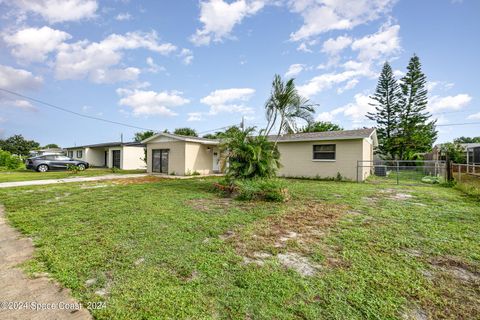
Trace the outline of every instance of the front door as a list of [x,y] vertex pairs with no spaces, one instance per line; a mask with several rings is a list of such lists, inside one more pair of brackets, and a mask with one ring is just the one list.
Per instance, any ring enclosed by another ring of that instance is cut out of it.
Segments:
[[152,151],[152,172],[155,172],[168,174],[169,151],[168,149],[155,149],[153,150]]
[[219,172],[220,168],[219,170],[219,155],[218,151],[214,151],[213,154],[213,168],[212,168],[214,172]]
[[122,151],[118,150],[113,150],[112,153],[112,166],[120,169],[120,157],[121,159],[120,152]]

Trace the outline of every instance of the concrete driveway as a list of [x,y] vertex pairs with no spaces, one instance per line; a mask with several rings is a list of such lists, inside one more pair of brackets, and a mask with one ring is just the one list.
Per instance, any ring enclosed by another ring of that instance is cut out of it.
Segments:
[[56,179],[38,180],[24,181],[10,182],[6,182],[0,183],[0,188],[18,187],[25,186],[45,185],[54,184],[64,183],[85,182],[96,181],[120,179],[145,177],[149,174],[109,174],[107,175],[88,177],[80,177],[70,178]]

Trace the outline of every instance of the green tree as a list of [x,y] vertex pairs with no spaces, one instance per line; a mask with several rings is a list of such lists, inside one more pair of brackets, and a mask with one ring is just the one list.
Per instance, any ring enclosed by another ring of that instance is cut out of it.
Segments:
[[253,135],[255,127],[250,127],[243,130],[232,130],[223,136],[223,141],[220,147],[221,160],[222,166],[225,171],[227,180],[262,178],[270,178],[275,176],[277,171],[280,166],[279,159],[280,155],[275,145],[264,135]]
[[0,140],[0,149],[7,151],[14,155],[24,156],[28,156],[30,151],[37,149],[41,146],[39,143],[33,140],[27,140],[21,135],[14,135],[4,140]]
[[454,143],[480,143],[480,136],[474,137],[465,137],[464,136],[454,139]]
[[155,133],[155,132],[151,130],[146,130],[148,131],[136,132],[134,135],[134,141],[139,142],[140,142],[156,134]]
[[301,119],[305,121],[309,124],[313,121],[314,105],[310,104],[309,101],[300,95],[297,90],[294,83],[294,79],[290,79],[284,83],[280,75],[276,74],[272,83],[272,88],[270,96],[265,105],[267,124],[265,131],[266,135],[270,134],[271,130],[277,125],[277,121],[279,121],[278,126],[277,138],[275,140],[275,145],[277,144],[278,138],[282,132],[289,133],[297,132],[297,120]]
[[22,161],[19,156],[13,155],[10,152],[6,151],[0,149],[0,167],[3,167],[9,169],[17,169],[21,167],[22,165]]
[[391,67],[389,63],[385,61],[376,88],[374,95],[369,97],[376,102],[369,104],[375,107],[375,112],[370,112],[367,114],[367,118],[376,122],[376,127],[379,144],[378,150],[381,155],[386,158],[396,158],[398,151],[395,144],[399,126],[401,92],[400,87],[395,78]]
[[203,137],[203,138],[210,139],[221,139],[226,136],[242,130],[237,126],[232,126],[230,127],[224,131],[218,131],[214,133],[205,134]]
[[186,127],[182,128],[177,128],[174,130],[174,134],[179,135],[187,136],[191,136],[198,137],[198,135],[195,129],[190,128]]
[[441,146],[440,151],[441,155],[446,157],[449,160],[455,163],[465,163],[466,161],[466,155],[465,150],[460,144],[456,143],[443,143]]
[[430,151],[434,142],[437,138],[436,121],[429,121],[432,115],[426,111],[428,100],[427,100],[426,77],[421,68],[421,64],[418,56],[414,55],[411,59],[407,67],[407,73],[401,80],[400,84],[402,95],[400,102],[399,127],[399,132],[395,140],[395,147],[397,150],[398,158],[403,159],[409,159],[413,158],[415,154]]
[[320,132],[335,131],[339,131],[344,130],[340,125],[330,122],[320,121],[316,121],[318,122],[313,122],[302,128],[301,132]]
[[58,144],[51,143],[53,144],[48,144],[43,147],[45,149],[61,148],[57,145]]

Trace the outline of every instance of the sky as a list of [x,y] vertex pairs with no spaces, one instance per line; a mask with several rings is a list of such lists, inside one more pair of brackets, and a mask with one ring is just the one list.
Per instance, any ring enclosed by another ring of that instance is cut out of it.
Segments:
[[[125,0],[0,0],[0,87],[84,115],[158,131],[189,126],[203,134],[236,124],[244,117],[247,126],[265,127],[264,104],[268,97],[274,75],[295,79],[298,91],[316,105],[315,119],[323,121],[331,121],[349,129],[374,126],[364,115],[373,109],[369,96],[373,94],[382,65],[389,60],[397,78],[402,78],[411,55],[419,56],[428,81],[429,97],[428,109],[437,120],[439,135],[437,142],[445,142],[459,136],[480,136],[480,64],[478,60],[480,23],[480,0],[466,0],[233,0],[131,1]],[[138,129],[81,117],[4,92],[0,92],[0,138],[21,134],[42,144],[55,143],[64,147],[113,141],[130,140]]]

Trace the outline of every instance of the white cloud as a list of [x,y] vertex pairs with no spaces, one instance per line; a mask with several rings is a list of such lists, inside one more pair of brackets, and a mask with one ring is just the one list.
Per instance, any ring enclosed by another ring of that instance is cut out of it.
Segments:
[[342,114],[346,117],[350,119],[353,123],[357,125],[366,121],[366,113],[375,111],[375,107],[371,105],[371,101],[370,96],[359,93],[354,96],[355,101],[344,106],[325,112],[321,113],[316,117],[317,121],[333,121],[337,115]]
[[285,77],[289,78],[294,77],[301,73],[304,69],[305,71],[305,65],[303,64],[294,64],[290,65],[286,73],[285,72]]
[[303,18],[303,24],[300,29],[290,35],[290,40],[295,41],[304,40],[331,30],[346,30],[351,29],[356,26],[379,18],[383,14],[389,12],[396,0],[358,0],[354,1],[344,0],[300,0],[290,0],[290,7],[292,11],[300,14]]
[[352,39],[350,37],[346,36],[340,36],[335,39],[331,38],[324,42],[321,51],[330,55],[335,55],[347,47],[352,43]]
[[6,89],[14,91],[18,91],[31,90],[39,88],[43,84],[43,80],[40,76],[35,76],[30,72],[26,70],[20,69],[16,69],[10,66],[0,65],[0,87]]
[[203,120],[203,114],[200,112],[190,112],[192,113],[188,113],[188,118],[187,120],[188,122],[199,121]]
[[222,0],[208,0],[200,2],[200,21],[203,25],[201,29],[197,29],[190,39],[195,45],[208,45],[212,41],[217,42],[229,37],[235,25],[240,23],[244,18],[255,14],[264,7],[265,2],[261,0],[237,0],[230,3]]
[[86,77],[95,82],[100,83],[104,79],[109,80],[113,80],[115,76],[119,76],[119,81],[136,79],[139,72],[138,68],[111,68],[121,63],[123,50],[129,50],[143,48],[164,55],[166,55],[177,49],[172,43],[159,43],[158,38],[155,32],[149,33],[130,32],[123,35],[112,34],[100,42],[90,42],[86,40],[68,44],[64,43],[59,48],[55,63],[55,74],[56,78],[61,80],[68,79],[81,79]]
[[473,114],[472,114],[467,117],[467,119],[472,120],[480,120],[480,112],[477,113]]
[[338,73],[325,73],[320,75],[313,78],[303,85],[297,86],[298,92],[302,95],[306,97],[312,97],[319,93],[323,91],[331,88],[335,85],[345,82],[347,82],[360,75],[365,73],[361,70],[348,70]]
[[191,101],[182,96],[182,92],[176,91],[163,91],[161,92],[125,89],[117,89],[117,93],[121,98],[118,103],[123,106],[127,106],[131,108],[134,115],[137,116],[146,115],[144,116],[153,115],[172,116],[177,115],[171,108],[187,104]]
[[47,59],[47,55],[51,52],[55,51],[63,42],[71,38],[71,35],[65,32],[45,26],[41,28],[26,28],[18,31],[12,34],[4,34],[3,38],[7,46],[11,47],[11,53],[18,59],[29,62],[41,62]]
[[157,65],[154,61],[152,57],[147,57],[146,60],[146,62],[149,67],[147,70],[149,72],[153,73],[157,73],[160,71],[166,71],[165,67]]
[[443,97],[435,96],[431,97],[427,108],[430,112],[434,113],[446,110],[459,110],[469,104],[472,99],[471,95],[465,94],[460,94],[453,96],[447,96]]
[[69,21],[77,21],[82,19],[94,17],[99,5],[96,0],[16,0],[12,3],[25,12],[29,12],[40,15],[50,23],[55,23]]
[[184,64],[189,65],[193,61],[194,55],[193,57],[193,52],[189,49],[183,48],[178,56],[181,57]]
[[131,20],[132,16],[128,13],[120,13],[114,18],[118,21],[126,21]]
[[248,101],[255,92],[255,90],[251,88],[229,88],[231,89],[216,90],[212,92],[207,96],[202,98],[201,103],[211,106],[210,107],[209,115],[214,115],[223,112],[236,113],[247,114],[253,112],[252,108],[245,106],[244,102]]
[[393,26],[383,25],[379,31],[375,33],[356,40],[351,45],[352,50],[358,51],[358,59],[361,61],[370,61],[379,59],[389,55],[397,53],[400,49],[400,40],[399,35],[400,25],[391,25]]
[[347,90],[353,89],[359,82],[359,80],[357,79],[351,79],[353,80],[349,80],[343,87],[337,89],[337,93],[340,94]]

